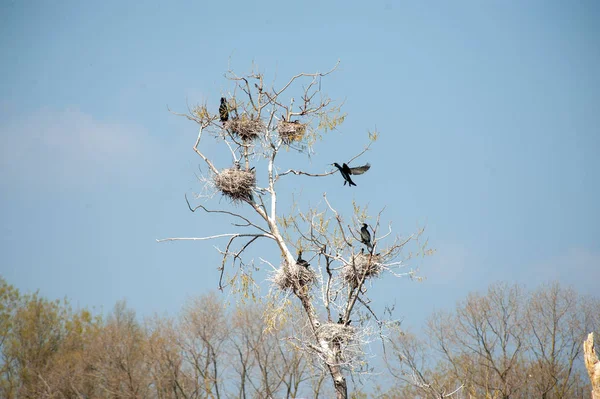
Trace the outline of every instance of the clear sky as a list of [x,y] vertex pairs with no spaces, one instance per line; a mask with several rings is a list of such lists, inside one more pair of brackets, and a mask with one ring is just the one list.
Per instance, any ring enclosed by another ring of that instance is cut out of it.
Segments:
[[[377,128],[382,136],[362,160],[372,163],[371,171],[357,178],[358,187],[344,188],[339,174],[315,181],[303,177],[284,185],[287,200],[300,191],[308,203],[316,203],[324,193],[343,208],[353,199],[375,211],[386,206],[383,222],[392,221],[396,233],[407,234],[423,224],[436,255],[418,263],[424,282],[386,278],[376,281],[375,300],[396,303],[396,316],[416,325],[434,309],[446,308],[473,290],[484,290],[489,283],[500,280],[523,283],[532,288],[545,281],[558,280],[582,293],[597,293],[600,279],[600,27],[599,1],[501,1],[225,2],[64,1],[3,1],[0,10],[0,274],[19,289],[55,298],[67,297],[77,306],[108,310],[122,297],[141,315],[176,313],[187,298],[217,288],[219,258],[211,242],[155,243],[157,238],[176,236],[203,236],[231,231],[220,219],[188,212],[183,196],[200,190],[195,176],[201,161],[192,150],[197,125],[168,113],[167,107],[185,113],[187,105],[207,101],[216,113],[219,97],[232,88],[223,76],[229,65],[238,73],[248,72],[253,62],[265,76],[283,79],[299,72],[326,71],[341,59],[339,71],[323,81],[323,90],[331,97],[345,102],[346,122],[322,143],[310,163],[297,157],[281,158],[290,165],[318,172],[329,170],[328,163],[350,159],[366,142],[367,131]],[[267,244],[260,255],[277,261],[278,249]],[[214,154],[223,165],[226,154]]]

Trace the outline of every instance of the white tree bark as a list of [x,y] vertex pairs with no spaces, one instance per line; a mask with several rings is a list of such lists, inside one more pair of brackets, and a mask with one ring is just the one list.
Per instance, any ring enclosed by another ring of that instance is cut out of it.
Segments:
[[597,355],[594,344],[594,334],[593,332],[588,335],[587,339],[583,342],[584,356],[584,360],[586,368],[587,369],[592,387],[592,399],[600,399],[600,361]]

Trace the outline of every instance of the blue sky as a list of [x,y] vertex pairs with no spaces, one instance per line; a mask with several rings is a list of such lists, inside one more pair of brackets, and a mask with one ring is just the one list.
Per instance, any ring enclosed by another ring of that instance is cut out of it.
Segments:
[[[233,87],[222,77],[230,65],[238,74],[249,71],[253,62],[267,77],[280,81],[299,72],[326,71],[341,59],[339,71],[323,81],[323,90],[332,98],[345,102],[346,122],[315,148],[316,154],[305,168],[318,173],[328,170],[327,164],[347,160],[366,143],[367,130],[377,129],[382,136],[363,159],[373,165],[367,175],[357,177],[358,188],[343,187],[338,174],[316,181],[301,177],[285,186],[284,205],[293,192],[316,204],[324,192],[343,209],[353,199],[375,211],[385,206],[384,222],[392,221],[397,234],[408,234],[423,224],[436,256],[418,262],[424,282],[386,278],[377,281],[374,299],[396,303],[396,315],[411,324],[420,323],[432,310],[447,307],[473,290],[484,290],[490,282],[501,280],[533,286],[556,279],[588,295],[597,291],[600,274],[599,179],[600,123],[600,4],[594,1],[460,2],[258,2],[229,2],[225,8],[217,2],[3,2],[0,7],[0,274],[22,291],[39,291],[50,298],[68,297],[75,306],[108,310],[122,297],[141,315],[176,313],[187,298],[217,288],[219,258],[211,242],[156,243],[157,237],[202,236],[230,231],[221,219],[188,212],[183,196],[200,190],[195,176],[201,161],[191,150],[197,132],[195,124],[168,113],[167,107],[184,113],[187,105],[207,101],[216,113],[219,97]],[[276,259],[276,247],[264,246],[260,255]],[[306,161],[290,155],[282,161],[290,167]],[[215,151],[215,157],[225,166],[226,155]]]

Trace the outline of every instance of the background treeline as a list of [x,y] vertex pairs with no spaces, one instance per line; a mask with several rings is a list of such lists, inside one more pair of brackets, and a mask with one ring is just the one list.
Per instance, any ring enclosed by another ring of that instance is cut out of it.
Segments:
[[526,291],[522,286],[499,283],[490,286],[485,294],[471,293],[450,312],[435,312],[431,314],[421,334],[401,333],[393,337],[390,366],[390,372],[402,382],[389,396],[407,398],[441,398],[455,391],[454,398],[480,398],[523,399],[531,398],[554,399],[590,398],[591,389],[583,360],[583,342],[589,332],[600,330],[600,302],[597,297],[581,296],[571,288],[563,288],[557,283],[542,286],[534,291]]
[[[267,333],[262,316],[266,308],[255,304],[225,306],[219,294],[203,296],[188,302],[177,317],[154,317],[141,321],[120,301],[106,317],[91,314],[88,310],[73,310],[66,301],[49,301],[36,294],[23,295],[0,277],[0,398],[261,398],[334,397],[322,371],[309,359],[295,350],[287,337],[294,333],[286,325],[270,327]],[[590,389],[582,359],[582,343],[586,333],[598,329],[600,322],[600,301],[554,284],[529,292],[517,285],[495,284],[484,294],[471,293],[450,312],[436,312],[430,315],[426,327],[418,335],[405,330],[392,332],[382,358],[389,367],[374,378],[376,396],[388,398],[439,398],[455,391],[454,398],[588,398]],[[367,397],[355,391],[353,397]]]

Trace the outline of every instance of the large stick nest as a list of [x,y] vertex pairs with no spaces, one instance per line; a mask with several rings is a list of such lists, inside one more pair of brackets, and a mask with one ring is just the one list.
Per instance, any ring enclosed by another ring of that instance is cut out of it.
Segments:
[[358,285],[364,274],[365,279],[378,276],[382,272],[383,268],[381,261],[381,257],[377,255],[373,255],[364,253],[360,253],[352,256],[349,263],[342,268],[341,275],[344,281],[354,286]]
[[326,323],[318,327],[317,334],[320,338],[325,340],[329,342],[333,342],[338,344],[350,342],[355,336],[355,331],[354,327],[343,325],[345,324],[333,323]]
[[301,141],[306,131],[306,124],[301,123],[298,121],[286,122],[288,121],[281,120],[277,126],[277,130],[280,136],[285,144],[289,144],[294,141]]
[[260,133],[265,130],[265,125],[261,119],[251,118],[244,114],[240,117],[235,117],[230,119],[223,124],[224,128],[228,130],[233,134],[237,135],[244,141],[251,141],[259,137]]
[[297,263],[292,263],[294,264],[283,265],[276,271],[272,279],[273,282],[282,290],[290,289],[296,291],[309,287],[315,283],[317,277],[315,272],[311,268],[298,265]]
[[335,348],[334,351],[338,353],[335,360],[328,357],[324,359],[326,363],[330,365],[339,364],[344,364],[353,368],[360,360],[363,351],[361,345],[356,335],[357,331],[354,327],[333,323],[327,323],[320,326],[316,332],[320,341],[325,341]]
[[214,176],[214,182],[216,187],[221,191],[223,195],[227,196],[234,201],[241,201],[243,200],[252,201],[252,190],[256,184],[256,177],[254,171],[248,171],[236,168],[228,168],[222,170],[220,173]]

